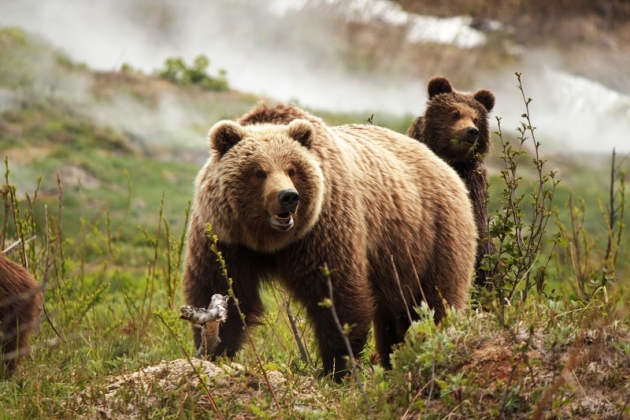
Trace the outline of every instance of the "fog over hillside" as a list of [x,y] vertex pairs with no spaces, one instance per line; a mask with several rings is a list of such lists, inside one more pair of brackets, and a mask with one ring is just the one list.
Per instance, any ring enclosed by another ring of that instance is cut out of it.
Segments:
[[[164,0],[114,0],[95,2],[75,0],[0,0],[0,25],[17,25],[42,36],[65,51],[75,60],[83,62],[96,69],[117,70],[124,62],[149,73],[160,67],[167,57],[181,56],[188,62],[201,53],[211,60],[210,73],[224,67],[232,88],[266,96],[282,101],[294,100],[303,105],[326,110],[420,114],[425,106],[427,80],[375,72],[349,70],[339,47],[338,21],[406,27],[406,36],[401,42],[415,43],[422,42],[451,43],[459,46],[462,54],[475,54],[475,46],[487,42],[484,33],[470,27],[466,16],[443,19],[408,15],[393,2],[382,0],[355,0],[344,2],[332,0],[299,1],[277,0],[266,2],[247,0],[186,1]],[[527,95],[533,98],[531,113],[541,141],[554,140],[547,148],[608,152],[614,147],[623,152],[630,152],[630,97],[607,88],[599,83],[563,72],[551,50],[525,52],[513,67],[494,74],[476,76],[473,87],[493,89],[498,97],[494,115],[501,116],[503,130],[513,132],[524,109],[513,72],[522,72]],[[500,24],[493,22],[494,30],[502,31]]]

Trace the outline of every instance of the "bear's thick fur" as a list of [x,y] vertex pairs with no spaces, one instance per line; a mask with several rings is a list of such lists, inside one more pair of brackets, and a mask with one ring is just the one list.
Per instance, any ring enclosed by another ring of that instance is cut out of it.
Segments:
[[12,375],[28,350],[29,338],[34,328],[38,325],[41,303],[41,290],[39,286],[26,269],[7,258],[1,251],[0,254],[0,377]]
[[487,171],[482,161],[490,150],[489,112],[494,108],[495,96],[491,91],[483,89],[473,93],[458,92],[453,89],[447,78],[437,76],[431,79],[428,85],[429,98],[424,115],[417,118],[408,130],[407,135],[422,142],[454,168],[466,184],[474,210],[479,239],[475,267],[476,276],[475,283],[480,286],[489,286],[487,279],[493,273],[481,269],[481,263],[484,255],[494,253],[496,249],[493,242],[488,238]]
[[[377,350],[384,366],[388,366],[392,345],[402,341],[410,323],[409,317],[418,318],[412,307],[424,300],[435,310],[436,322],[445,315],[445,304],[461,309],[466,306],[473,269],[477,236],[472,209],[465,186],[453,170],[422,144],[392,131],[374,126],[352,125],[329,127],[321,120],[294,106],[280,105],[274,108],[260,105],[236,121],[220,121],[209,132],[210,158],[197,176],[189,229],[184,282],[186,304],[206,308],[214,293],[228,294],[228,287],[206,234],[206,224],[210,222],[233,284],[233,288],[248,325],[256,324],[263,311],[259,290],[263,281],[278,280],[303,304],[313,325],[325,371],[339,379],[347,350],[329,309],[319,305],[329,294],[321,268],[325,265],[331,270],[335,307],[340,323],[352,326],[349,339],[354,354],[364,348],[372,319]],[[244,332],[233,298],[229,306],[227,322],[220,327],[220,343],[215,354],[234,355],[241,345]],[[199,346],[199,331],[194,330],[195,345]]]

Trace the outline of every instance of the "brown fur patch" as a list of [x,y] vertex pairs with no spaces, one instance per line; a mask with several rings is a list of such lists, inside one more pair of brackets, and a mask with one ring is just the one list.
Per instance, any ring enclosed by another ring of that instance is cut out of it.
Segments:
[[41,289],[26,269],[10,260],[0,252],[0,364],[0,377],[12,375],[27,352],[30,335],[38,323],[41,304]]

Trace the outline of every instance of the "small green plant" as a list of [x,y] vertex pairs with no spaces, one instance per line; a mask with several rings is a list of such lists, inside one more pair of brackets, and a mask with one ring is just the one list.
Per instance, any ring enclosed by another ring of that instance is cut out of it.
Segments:
[[142,74],[142,70],[133,67],[131,64],[127,63],[123,63],[120,68],[120,72],[126,74]]
[[199,55],[194,61],[191,67],[187,66],[183,59],[179,57],[166,59],[163,69],[158,72],[158,76],[166,79],[176,84],[185,86],[192,85],[196,85],[208,90],[217,91],[225,91],[229,90],[226,70],[220,69],[217,76],[212,76],[208,74],[208,69],[210,62],[208,58],[203,55]]
[[[546,257],[541,252],[546,241],[550,241],[553,248],[559,239],[557,236],[549,237],[546,233],[547,224],[553,212],[552,204],[556,186],[560,181],[555,179],[556,171],[545,172],[544,166],[546,161],[540,157],[540,143],[535,140],[535,128],[531,122],[529,106],[532,100],[525,96],[520,73],[516,73],[518,83],[525,105],[526,112],[521,116],[524,120],[517,129],[519,134],[516,145],[505,139],[501,129],[500,118],[497,118],[499,128],[496,134],[500,137],[502,146],[502,159],[505,166],[500,173],[505,185],[502,189],[499,208],[489,214],[489,236],[498,243],[497,252],[483,259],[483,269],[497,273],[490,277],[493,286],[492,299],[499,308],[510,303],[517,292],[521,293],[522,301],[526,300],[530,291],[535,287],[539,290],[543,290],[546,276],[546,268],[550,261],[553,253],[548,253]],[[529,138],[533,143],[533,155],[531,161],[534,166],[537,179],[534,186],[529,191],[521,185],[523,178],[518,170],[521,165],[521,158],[529,154],[524,147]]]

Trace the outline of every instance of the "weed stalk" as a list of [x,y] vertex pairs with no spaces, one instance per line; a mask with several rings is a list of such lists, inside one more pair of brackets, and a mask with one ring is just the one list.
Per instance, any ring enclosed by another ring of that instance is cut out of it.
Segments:
[[215,254],[221,267],[221,272],[228,284],[230,297],[233,299],[249,341],[265,380],[275,403],[279,414],[281,411],[281,407],[278,401],[275,393],[261,360],[245,318],[245,314],[241,310],[239,303],[239,301],[234,292],[233,285],[233,280],[228,275],[226,262],[218,248],[218,237],[212,233],[210,224],[206,224],[206,233],[210,241],[210,245],[211,249]]
[[342,326],[336,312],[334,304],[332,281],[330,276],[331,272],[325,262],[324,265],[321,269],[326,279],[329,292],[329,296],[328,301],[324,301],[319,305],[330,308],[333,318],[338,329],[343,338],[348,354],[355,380],[362,394],[368,415],[370,419],[374,418],[370,407],[369,400],[361,379],[358,373],[356,361],[348,337],[351,328],[348,325]]

